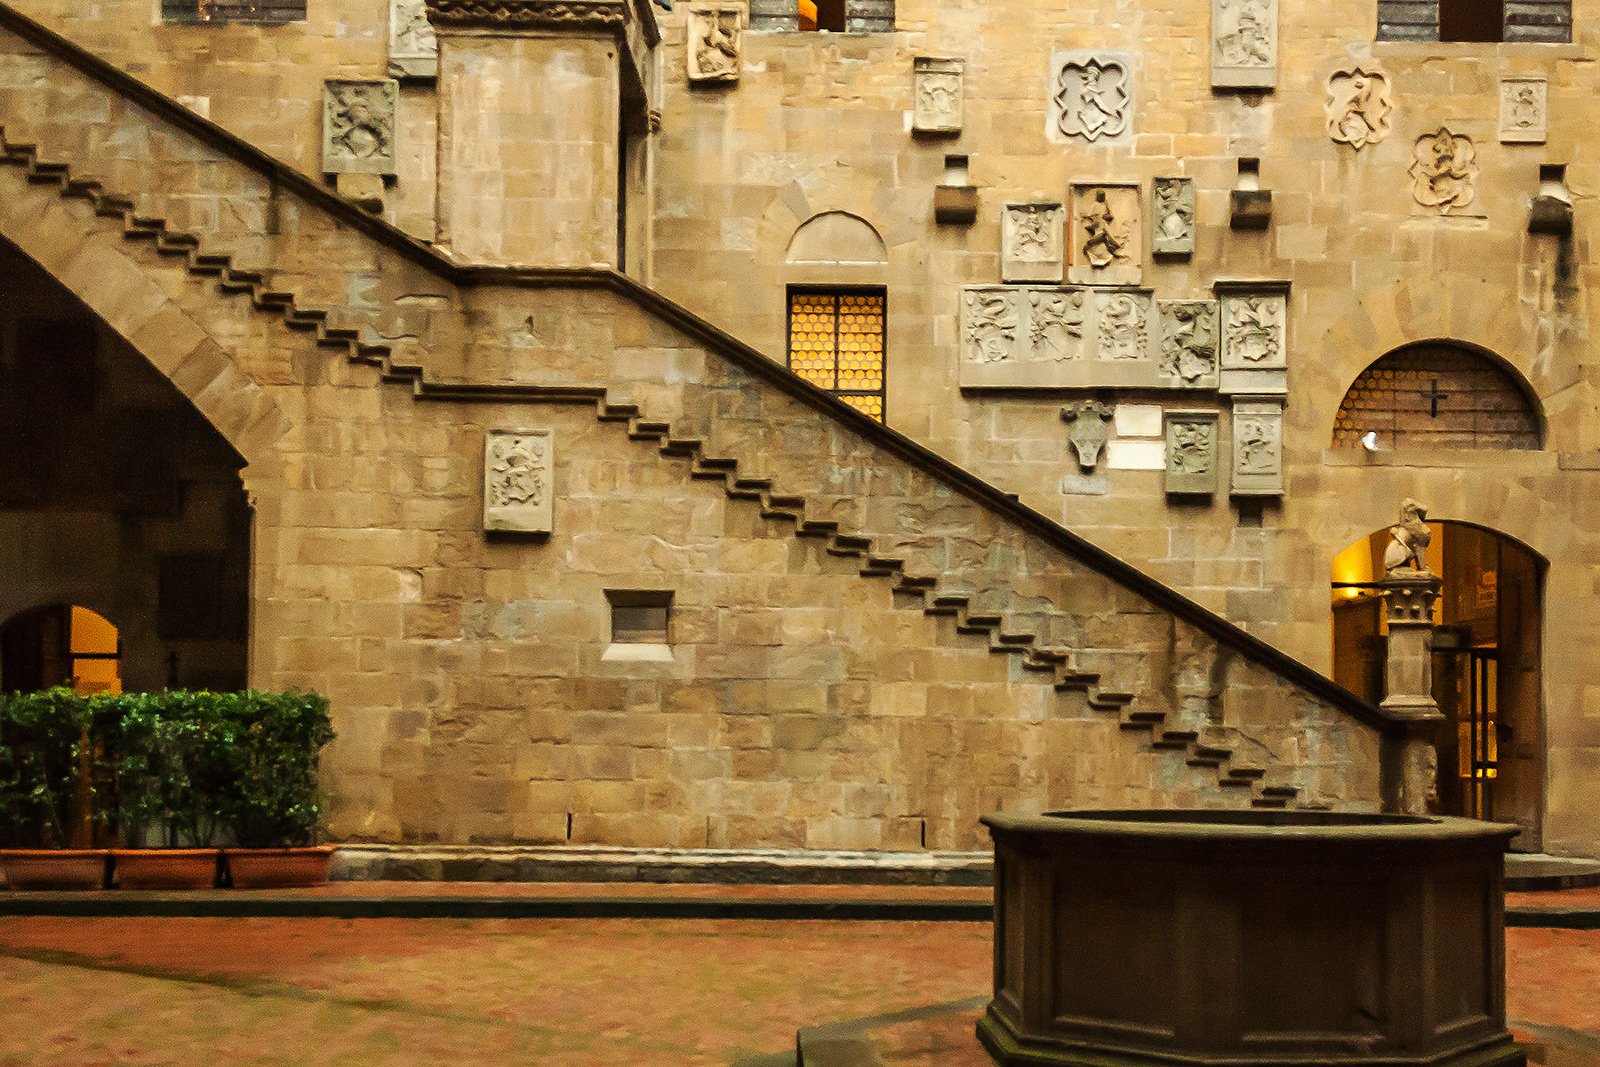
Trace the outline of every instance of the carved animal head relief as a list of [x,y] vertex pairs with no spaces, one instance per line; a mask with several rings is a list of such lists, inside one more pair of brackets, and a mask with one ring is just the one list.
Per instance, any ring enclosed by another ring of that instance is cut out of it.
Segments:
[[1364,146],[1381,142],[1391,131],[1390,115],[1392,111],[1390,78],[1381,71],[1357,67],[1335,72],[1329,79],[1325,107],[1329,137],[1336,142],[1346,144],[1359,151]]
[[1109,435],[1108,423],[1114,410],[1102,401],[1090,400],[1067,406],[1062,409],[1062,417],[1069,425],[1069,442],[1076,454],[1079,466],[1084,471],[1091,471],[1096,467]]
[[1461,210],[1472,204],[1476,197],[1475,183],[1478,172],[1475,146],[1470,139],[1442,127],[1437,131],[1419,138],[1414,147],[1414,161],[1410,168],[1413,196],[1418,205],[1436,210],[1442,215]]
[[1130,131],[1133,104],[1131,69],[1126,58],[1082,53],[1059,53],[1054,57],[1052,85],[1052,119],[1053,135],[1092,142],[1120,137]]

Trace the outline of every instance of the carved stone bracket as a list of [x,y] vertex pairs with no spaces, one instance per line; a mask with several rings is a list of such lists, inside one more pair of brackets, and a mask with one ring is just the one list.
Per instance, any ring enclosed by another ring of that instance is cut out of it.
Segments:
[[438,67],[438,43],[434,28],[428,20],[425,0],[390,0],[389,53],[389,72],[392,77],[402,80],[426,81],[436,78]]
[[484,528],[487,532],[549,534],[553,526],[554,456],[553,431],[535,430],[491,430],[485,436],[484,508]]

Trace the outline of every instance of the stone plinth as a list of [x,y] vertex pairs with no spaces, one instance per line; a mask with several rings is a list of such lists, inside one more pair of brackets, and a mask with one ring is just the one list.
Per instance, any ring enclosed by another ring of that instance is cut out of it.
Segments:
[[1007,1065],[1306,1064],[1456,1067],[1525,1064],[1506,1027],[1504,1001],[1503,852],[1518,828],[1466,820],[1353,813],[1248,810],[1068,812],[1036,817],[986,816],[995,845],[996,909],[994,997],[978,1027],[979,1038],[997,1062]]

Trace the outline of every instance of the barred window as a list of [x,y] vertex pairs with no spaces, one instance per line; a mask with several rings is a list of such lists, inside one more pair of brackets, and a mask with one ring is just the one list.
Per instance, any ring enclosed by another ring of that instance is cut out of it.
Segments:
[[1383,41],[1496,42],[1565,43],[1571,40],[1571,0],[1378,0],[1378,40]]
[[301,21],[306,18],[307,0],[162,0],[162,17],[166,22],[211,23],[255,23],[280,24]]
[[857,33],[885,33],[894,31],[894,0],[751,0],[749,22],[750,30],[771,32],[794,31],[819,31]]
[[885,293],[881,290],[827,290],[791,288],[789,299],[789,367],[794,373],[880,422],[884,420],[885,396]]

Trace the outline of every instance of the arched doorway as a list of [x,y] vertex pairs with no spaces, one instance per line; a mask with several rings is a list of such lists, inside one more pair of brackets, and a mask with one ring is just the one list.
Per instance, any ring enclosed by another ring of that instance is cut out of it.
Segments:
[[80,606],[56,604],[19,613],[0,626],[0,692],[33,691],[66,684],[85,694],[122,692],[121,669],[122,646],[118,628],[96,612]]
[[[1519,850],[1536,850],[1540,843],[1545,771],[1541,673],[1544,559],[1520,542],[1480,526],[1450,521],[1430,521],[1429,565],[1444,581],[1435,610],[1433,693],[1446,720],[1438,732],[1438,810],[1443,813],[1518,823],[1524,831],[1515,844]],[[1332,571],[1333,660],[1335,681],[1377,703],[1384,696],[1384,624],[1380,595],[1370,584],[1383,574],[1382,558],[1390,537],[1386,528],[1354,543],[1335,558]]]

